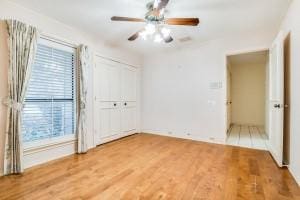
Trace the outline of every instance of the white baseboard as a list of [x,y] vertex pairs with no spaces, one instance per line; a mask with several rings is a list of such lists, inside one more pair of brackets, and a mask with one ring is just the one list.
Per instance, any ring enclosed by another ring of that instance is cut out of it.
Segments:
[[291,167],[288,167],[289,171],[294,178],[300,188],[300,178],[299,173],[297,177],[297,173],[293,170],[295,169]]
[[197,136],[189,135],[172,134],[164,133],[163,131],[153,130],[145,129],[140,132],[145,133],[151,134],[165,136],[177,138],[186,139],[202,142],[217,144],[222,144],[222,145],[226,144],[226,138],[222,139],[210,138],[204,138]]

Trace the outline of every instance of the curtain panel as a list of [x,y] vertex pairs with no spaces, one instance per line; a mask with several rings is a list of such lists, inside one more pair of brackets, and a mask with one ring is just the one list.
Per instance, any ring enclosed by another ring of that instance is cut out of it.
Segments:
[[87,113],[86,115],[87,109],[87,97],[88,73],[91,63],[91,55],[88,47],[84,45],[80,45],[79,48],[79,65],[78,69],[79,81],[78,92],[79,100],[78,104],[79,104],[77,111],[77,136],[78,138],[77,153],[86,153],[88,149],[87,140]]
[[4,102],[8,107],[8,114],[5,144],[4,167],[4,175],[23,173],[23,155],[21,127],[22,113],[26,90],[28,85],[31,74],[33,61],[37,46],[38,32],[36,28],[15,20],[6,20],[8,32],[9,59],[8,80],[8,99]]

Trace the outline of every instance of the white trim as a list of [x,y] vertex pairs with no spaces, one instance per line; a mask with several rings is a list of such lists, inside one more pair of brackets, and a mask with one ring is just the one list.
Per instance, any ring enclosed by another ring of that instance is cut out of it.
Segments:
[[30,142],[24,143],[24,154],[25,154],[32,151],[49,147],[54,147],[52,146],[60,145],[64,143],[69,143],[67,142],[75,141],[76,139],[76,135],[74,134],[64,136],[60,137],[49,138],[51,139],[38,140]]
[[24,156],[39,152],[44,151],[51,149],[57,148],[63,146],[70,144],[76,143],[78,141],[74,138],[72,139],[68,139],[57,141],[50,142],[46,144],[24,149]]
[[41,44],[46,46],[49,47],[56,49],[62,50],[67,52],[74,53],[76,56],[77,52],[77,46],[72,46],[68,43],[60,41],[62,40],[57,40],[49,37],[47,36],[41,36],[38,41],[38,44]]
[[71,41],[60,37],[52,34],[44,33],[43,32],[40,34],[40,38],[48,40],[54,42],[67,46],[71,47],[72,48],[78,48],[78,47],[80,44],[76,42]]
[[242,54],[252,53],[256,52],[265,51],[269,51],[270,48],[268,47],[258,47],[256,48],[252,48],[240,50],[234,51],[230,51],[226,53],[225,52],[226,59],[228,56],[232,56]]
[[96,56],[106,60],[108,60],[113,62],[118,63],[129,66],[136,68],[140,68],[140,67],[129,64],[125,62],[121,61],[117,59],[112,58],[107,56],[104,56],[98,53],[95,53],[94,56]]
[[200,142],[204,142],[214,144],[226,145],[226,137],[224,140],[222,139],[203,138],[197,137],[191,135],[191,136],[182,135],[174,134],[175,133],[171,134],[165,133],[164,131],[152,130],[148,129],[144,129],[140,132],[142,133],[155,135],[159,135],[169,137],[178,138],[183,139],[196,141]]
[[298,173],[294,172],[294,168],[292,168],[289,166],[288,165],[288,169],[291,174],[295,180],[299,187],[300,187],[300,177],[297,177],[296,174]]

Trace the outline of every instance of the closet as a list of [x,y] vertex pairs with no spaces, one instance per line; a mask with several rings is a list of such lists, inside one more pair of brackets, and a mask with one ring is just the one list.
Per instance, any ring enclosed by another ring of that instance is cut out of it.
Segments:
[[94,81],[94,121],[95,141],[97,145],[136,133],[137,129],[136,123],[137,109],[137,69],[131,66],[117,62],[116,62],[96,56],[95,58]]

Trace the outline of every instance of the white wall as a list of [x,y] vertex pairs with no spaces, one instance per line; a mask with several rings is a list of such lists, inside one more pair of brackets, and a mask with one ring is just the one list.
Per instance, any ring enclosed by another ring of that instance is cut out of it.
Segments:
[[[225,143],[226,132],[226,55],[230,55],[255,50],[261,50],[269,47],[276,33],[271,32],[257,32],[254,34],[250,33],[243,36],[233,36],[230,38],[225,38],[212,41],[201,44],[188,45],[182,49],[151,55],[145,58],[143,66],[142,79],[142,130],[146,132],[169,135],[177,137],[190,138],[197,140],[208,141],[212,141],[221,143]],[[219,89],[210,89],[210,82],[222,82],[223,87]],[[172,134],[167,133],[172,132]]]
[[[107,46],[103,45],[102,41],[97,38],[93,38],[88,34],[81,30],[77,30],[71,27],[61,23],[55,20],[22,7],[16,4],[4,0],[0,0],[0,19],[6,19],[13,18],[35,26],[44,34],[50,35],[75,44],[80,44],[82,43],[90,46],[93,51],[103,56],[111,58],[130,64],[137,66],[141,66],[142,56],[131,53],[130,50],[125,50],[121,48]],[[7,38],[7,34],[5,24],[1,20],[0,27],[0,75],[1,73],[0,99],[7,95],[7,76],[8,58],[6,42]],[[88,101],[88,134],[89,132],[88,143],[89,148],[94,147],[93,134],[93,93],[92,95],[93,88],[92,67],[89,72]],[[0,176],[3,170],[3,156],[5,124],[6,118],[6,107],[0,103],[0,142]],[[41,154],[42,160],[37,160],[37,163],[39,163],[64,155],[74,153],[74,148],[75,142],[68,144],[72,146],[65,146],[50,153],[57,156],[46,156]],[[33,165],[29,154],[25,154],[25,167]]]
[[290,104],[291,110],[291,122],[290,145],[290,166],[289,168],[292,173],[296,179],[299,185],[300,185],[300,134],[300,94],[299,90],[300,82],[300,0],[294,0],[291,4],[288,12],[285,18],[282,25],[282,30],[291,32],[291,106]]
[[232,108],[232,123],[235,124],[256,125],[265,126],[265,86],[266,72],[266,68],[265,64],[248,64],[247,63],[240,65],[231,65],[232,82],[231,86]]

